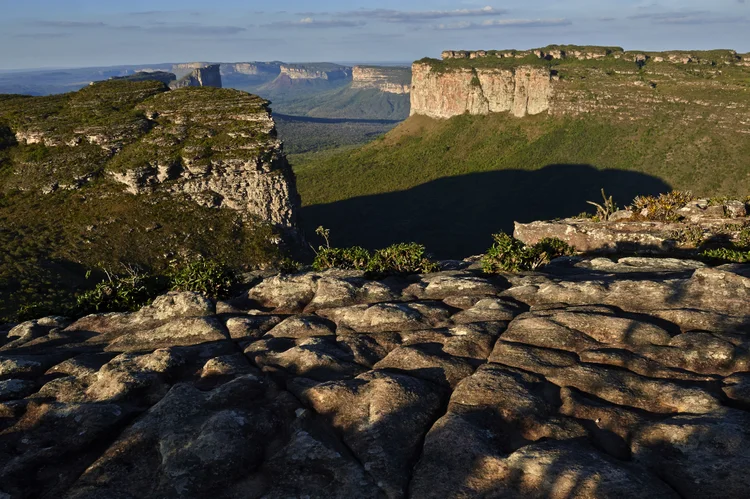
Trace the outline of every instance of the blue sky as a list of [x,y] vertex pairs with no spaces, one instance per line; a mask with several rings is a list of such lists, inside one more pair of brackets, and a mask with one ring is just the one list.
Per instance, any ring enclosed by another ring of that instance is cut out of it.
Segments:
[[164,0],[117,2],[109,0],[0,0],[0,42],[5,49],[0,53],[0,68],[71,67],[189,61],[248,61],[257,60],[363,62],[387,61],[404,62],[438,54],[444,49],[481,49],[530,48],[555,43],[614,45],[643,50],[729,48],[750,53],[750,0],[569,0],[452,1],[400,0],[360,1],[324,0],[312,1]]

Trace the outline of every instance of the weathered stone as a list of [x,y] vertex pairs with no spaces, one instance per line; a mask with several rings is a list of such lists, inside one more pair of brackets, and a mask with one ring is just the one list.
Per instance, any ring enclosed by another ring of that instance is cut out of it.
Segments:
[[255,315],[251,316],[231,317],[227,319],[226,326],[231,339],[235,340],[256,339],[261,337],[267,332],[282,322],[282,317],[278,316]]
[[122,351],[126,352],[152,350],[173,346],[193,345],[208,342],[226,340],[228,336],[221,322],[215,318],[187,318],[174,320],[152,330],[141,331],[124,334],[110,343],[105,350],[110,351]]
[[297,345],[280,352],[269,351],[265,346],[253,344],[244,353],[267,372],[277,372],[281,370],[289,375],[306,377],[322,381],[334,380],[351,378],[367,370],[353,362],[353,357],[339,348],[333,343],[320,338],[311,338],[298,341]]
[[334,321],[338,327],[345,327],[360,332],[373,332],[415,330],[436,327],[441,327],[451,324],[449,311],[438,303],[384,303],[370,306],[366,305],[357,305],[350,307],[322,310],[317,313]]
[[411,468],[419,453],[419,446],[424,436],[440,410],[441,398],[439,390],[429,384],[408,376],[377,371],[370,371],[352,380],[320,384],[300,383],[293,385],[293,389],[304,402],[331,421],[332,426],[342,433],[343,439],[388,497],[403,497],[409,480]]
[[0,381],[0,402],[20,399],[34,392],[36,388],[36,383],[32,381],[16,379],[9,379]]
[[706,498],[744,498],[750,488],[750,476],[744,471],[750,462],[750,417],[746,412],[730,409],[724,409],[713,413],[698,415],[679,415],[660,422],[654,422],[642,426],[635,432],[632,443],[634,459],[655,472],[683,497],[691,499]]
[[559,386],[573,387],[613,403],[638,408],[657,413],[672,413],[679,412],[704,413],[713,411],[720,407],[720,402],[716,397],[704,389],[696,387],[687,387],[665,380],[652,379],[622,370],[594,364],[581,364],[576,355],[559,350],[544,349],[500,340],[497,344],[489,360],[498,363],[540,374]]
[[335,325],[324,319],[314,316],[294,316],[286,319],[265,334],[269,337],[280,338],[293,338],[300,339],[325,336],[335,336]]
[[176,498],[181,497],[205,497],[210,491],[231,486],[255,472],[262,462],[264,450],[278,434],[284,422],[292,420],[295,405],[291,399],[252,375],[238,378],[205,393],[183,384],[174,386],[165,397],[134,424],[128,428],[106,452],[81,475],[68,494],[71,498],[127,496]]
[[281,312],[300,312],[313,298],[317,290],[317,282],[319,277],[313,274],[304,274],[302,275],[288,276],[280,275],[263,281],[249,290],[246,296],[251,300],[258,302],[261,306],[274,309]]

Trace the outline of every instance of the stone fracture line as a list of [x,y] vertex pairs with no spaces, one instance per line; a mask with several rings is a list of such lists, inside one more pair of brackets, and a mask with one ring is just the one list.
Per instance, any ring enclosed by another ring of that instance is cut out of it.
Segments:
[[336,271],[267,277],[232,300],[215,303],[193,293],[168,293],[138,312],[93,315],[74,321],[49,316],[0,330],[0,497],[108,498],[113,497],[193,498],[372,497],[532,497],[536,498],[661,497],[747,497],[750,481],[744,471],[750,462],[750,268],[741,265],[691,269],[681,261],[641,261],[636,270],[626,264],[551,266],[542,273],[488,276],[471,269],[373,281],[357,273]]

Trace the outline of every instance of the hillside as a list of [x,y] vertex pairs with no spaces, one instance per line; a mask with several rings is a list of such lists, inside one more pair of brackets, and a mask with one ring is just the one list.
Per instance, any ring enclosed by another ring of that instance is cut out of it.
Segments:
[[[0,96],[0,267],[0,318],[24,305],[45,306],[75,298],[75,291],[95,284],[105,270],[117,274],[127,268],[160,271],[176,259],[210,257],[238,267],[263,265],[278,257],[277,236],[295,238],[298,200],[292,176],[265,101],[242,91],[192,87],[169,92],[163,83],[114,80],[91,85],[78,92],[47,97]],[[84,279],[89,270],[95,272],[91,280]]]
[[330,228],[337,244],[372,247],[402,240],[413,240],[423,243],[440,257],[462,257],[484,251],[489,243],[488,235],[499,230],[512,231],[514,222],[573,216],[590,208],[586,200],[600,201],[602,187],[622,206],[637,196],[676,189],[691,190],[703,196],[726,195],[744,197],[750,194],[750,142],[746,133],[717,129],[716,118],[708,114],[685,127],[676,108],[640,121],[613,120],[591,114],[561,117],[542,114],[519,119],[503,112],[480,116],[462,115],[444,121],[414,115],[383,138],[361,148],[293,163],[303,204],[302,219],[309,231],[319,224]]

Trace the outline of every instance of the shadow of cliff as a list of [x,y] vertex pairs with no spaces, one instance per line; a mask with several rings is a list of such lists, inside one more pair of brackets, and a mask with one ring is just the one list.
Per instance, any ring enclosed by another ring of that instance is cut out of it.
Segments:
[[309,241],[319,241],[314,234],[315,227],[322,225],[331,230],[333,243],[337,246],[359,245],[371,249],[379,248],[393,243],[411,241],[423,244],[436,258],[462,258],[484,252],[491,244],[491,234],[500,231],[512,233],[514,221],[523,222],[569,217],[595,208],[585,202],[589,200],[601,203],[601,188],[621,206],[628,204],[638,195],[653,195],[671,190],[668,184],[656,177],[636,172],[620,170],[599,170],[590,165],[572,164],[559,164],[532,171],[508,170],[477,173],[438,179],[404,191],[365,196],[327,204],[303,207],[301,223]]

